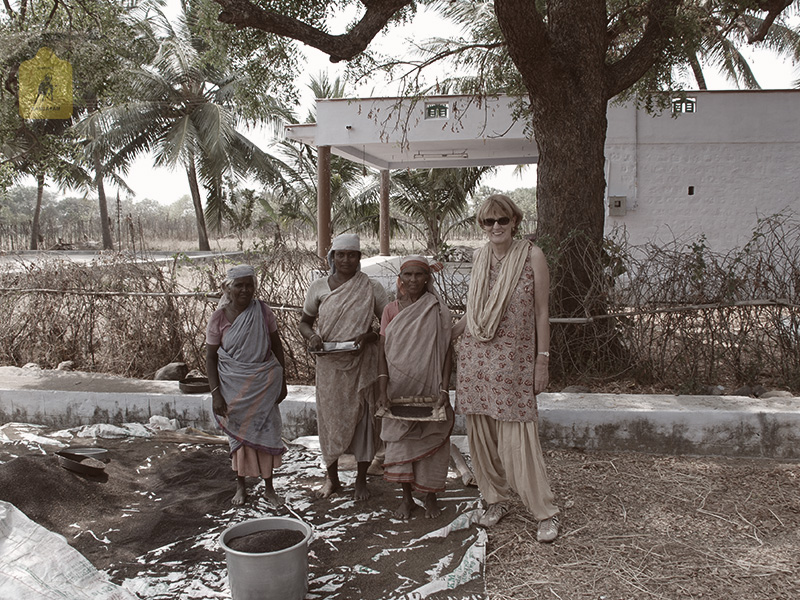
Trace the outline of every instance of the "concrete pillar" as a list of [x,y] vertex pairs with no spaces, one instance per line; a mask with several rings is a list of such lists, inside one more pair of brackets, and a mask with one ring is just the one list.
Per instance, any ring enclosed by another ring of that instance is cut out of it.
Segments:
[[380,171],[380,207],[379,228],[380,250],[380,255],[387,256],[390,254],[390,214],[389,203],[390,171],[385,169]]
[[318,255],[324,259],[331,244],[331,146],[320,146],[316,148],[318,152],[317,181],[318,196],[317,201],[318,205],[317,209]]

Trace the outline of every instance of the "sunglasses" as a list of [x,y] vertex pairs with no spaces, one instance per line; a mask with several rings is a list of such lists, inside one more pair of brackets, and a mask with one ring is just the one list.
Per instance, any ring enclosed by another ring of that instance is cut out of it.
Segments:
[[510,221],[510,217],[502,217],[497,219],[493,218],[486,218],[482,220],[483,226],[489,228],[493,227],[495,223],[499,224],[500,226],[504,226],[508,225]]

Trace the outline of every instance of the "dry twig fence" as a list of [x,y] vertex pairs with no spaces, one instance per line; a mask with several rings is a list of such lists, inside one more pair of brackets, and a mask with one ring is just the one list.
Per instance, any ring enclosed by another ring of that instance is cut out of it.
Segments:
[[[747,247],[724,255],[713,254],[701,243],[630,248],[621,241],[608,240],[604,278],[596,284],[606,299],[606,312],[564,319],[553,313],[551,370],[556,384],[583,383],[589,385],[619,380],[690,393],[715,385],[735,386],[761,384],[800,390],[800,224],[785,218],[764,219]],[[203,370],[205,326],[216,305],[220,283],[229,264],[222,258],[198,265],[177,254],[170,263],[132,262],[118,255],[87,266],[58,260],[17,264],[0,275],[0,364],[22,365],[33,362],[50,369],[70,359],[82,370],[147,378],[166,363],[178,361]],[[294,383],[313,383],[314,364],[297,329],[311,270],[326,269],[323,261],[300,245],[292,248],[279,245],[248,254],[242,259],[256,266],[259,276],[259,295],[276,313],[287,357],[287,376]],[[464,310],[463,286],[443,286],[443,295],[456,314]],[[584,347],[568,343],[578,327]]]

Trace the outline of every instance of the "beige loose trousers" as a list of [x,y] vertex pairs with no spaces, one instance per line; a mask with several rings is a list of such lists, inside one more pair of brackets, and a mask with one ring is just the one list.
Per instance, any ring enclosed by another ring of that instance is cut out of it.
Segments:
[[492,504],[509,500],[513,491],[517,493],[526,507],[539,522],[559,513],[547,477],[538,435],[538,425],[536,421],[527,422],[499,421],[485,415],[467,414],[466,419],[472,467],[481,493],[487,503]]

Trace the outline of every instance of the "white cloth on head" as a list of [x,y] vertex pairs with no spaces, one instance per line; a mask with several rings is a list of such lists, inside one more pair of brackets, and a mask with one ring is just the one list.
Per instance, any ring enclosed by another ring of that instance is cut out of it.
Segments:
[[343,250],[360,251],[360,237],[356,234],[341,234],[335,238],[332,243],[331,250]]
[[[333,259],[335,251],[339,250],[344,251],[354,251],[361,252],[360,247],[360,237],[356,234],[341,234],[333,240],[330,250],[328,250],[327,259],[331,275],[336,272],[335,264]],[[360,263],[358,269],[360,272]]]
[[234,282],[237,279],[245,277],[252,277],[254,286],[257,286],[257,281],[254,267],[246,264],[241,264],[230,267],[227,271],[225,279],[223,281],[223,291],[217,306],[217,308],[222,308],[231,303],[230,292],[229,288]]
[[245,264],[232,266],[228,270],[226,279],[231,281],[239,278],[246,277],[255,277],[255,270],[253,266]]

